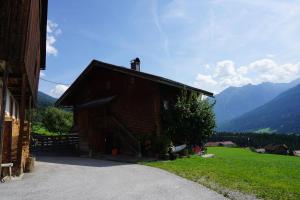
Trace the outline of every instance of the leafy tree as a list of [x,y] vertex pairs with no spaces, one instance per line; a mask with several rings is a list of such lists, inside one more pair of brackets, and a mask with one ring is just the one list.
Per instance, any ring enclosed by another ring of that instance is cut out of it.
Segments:
[[178,98],[176,103],[164,112],[163,117],[164,125],[164,129],[169,136],[171,137],[173,142],[178,143],[186,143],[190,145],[195,144],[201,144],[212,134],[215,127],[215,116],[212,109],[213,105],[209,101],[200,99],[198,94],[193,92],[189,92],[184,89],[181,94]]
[[35,108],[37,109],[33,109],[30,114],[28,111],[27,114],[27,119],[29,119],[29,115],[31,114],[32,120],[33,125],[37,124],[41,125],[42,123],[43,115],[45,111],[45,108]]
[[45,128],[52,132],[60,133],[60,134],[69,132],[72,126],[73,120],[73,116],[71,112],[65,111],[61,109],[59,109],[55,107],[47,107],[44,111],[42,117],[42,122]]

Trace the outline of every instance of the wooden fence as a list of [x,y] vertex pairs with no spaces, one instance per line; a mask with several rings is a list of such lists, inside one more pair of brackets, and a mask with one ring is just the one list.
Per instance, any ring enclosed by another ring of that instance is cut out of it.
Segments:
[[54,136],[45,136],[33,133],[31,135],[31,145],[30,143],[31,152],[36,153],[40,152],[67,153],[74,153],[78,152],[79,142],[79,138],[77,134],[60,135]]

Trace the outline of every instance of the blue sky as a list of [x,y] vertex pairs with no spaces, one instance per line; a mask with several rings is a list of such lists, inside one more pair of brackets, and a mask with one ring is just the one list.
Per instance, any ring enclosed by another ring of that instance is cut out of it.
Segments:
[[[254,0],[152,0],[112,0],[108,1],[100,0],[72,1],[66,0],[50,0],[49,4],[48,17],[47,62],[46,70],[41,73],[42,78],[61,83],[72,83],[92,59],[96,59],[121,66],[129,67],[130,60],[136,57],[141,58],[141,70],[150,73],[168,78],[217,93],[230,86],[242,86],[248,84],[258,84],[262,82],[288,82],[300,77],[300,1]],[[40,90],[58,98],[68,87],[60,84],[51,84],[40,80]]]

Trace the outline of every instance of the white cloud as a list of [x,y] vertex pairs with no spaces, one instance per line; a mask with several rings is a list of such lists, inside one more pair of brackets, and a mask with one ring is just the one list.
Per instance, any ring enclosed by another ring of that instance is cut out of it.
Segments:
[[186,22],[191,22],[192,18],[190,18],[189,13],[188,7],[188,3],[186,1],[178,0],[173,0],[166,6],[163,13],[162,18],[164,22],[170,20],[183,20]]
[[211,75],[206,75],[199,73],[196,78],[195,86],[205,89],[213,91],[219,92],[226,88],[231,86],[235,86],[239,87],[250,83],[253,84],[259,84],[265,82],[272,82],[276,83],[289,82],[295,79],[300,77],[300,63],[288,63],[280,64],[273,60],[269,58],[263,58],[255,61],[243,66],[237,67],[234,62],[230,60],[226,60],[222,61],[216,63],[215,67],[211,67]]
[[[267,58],[273,58],[276,54],[276,59],[284,61],[293,60],[298,56],[300,50],[299,41],[300,23],[298,19],[300,16],[300,1],[254,0],[217,0],[207,1],[191,0],[187,1],[177,0],[172,0],[158,10],[156,18],[160,19],[164,32],[168,37],[169,52],[173,60],[178,61],[177,57],[189,56],[190,57],[201,57],[205,63],[221,58],[226,57],[242,60],[247,60],[263,56]],[[176,54],[178,51],[183,52],[180,55]],[[197,63],[193,66],[196,68],[199,63]],[[172,55],[176,55],[175,59]]]
[[47,34],[46,47],[46,51],[48,55],[52,55],[56,56],[58,52],[57,48],[53,45],[56,43],[56,37],[62,33],[61,29],[57,26],[59,25],[50,20],[48,20],[47,23]]
[[208,69],[206,70],[210,69],[210,65],[209,64],[205,64],[207,65],[204,65],[205,69]]
[[215,81],[211,75],[208,75],[198,74],[196,78],[195,85],[196,87],[203,88],[207,89],[207,90],[215,92],[214,89],[218,84],[217,81]]
[[274,58],[276,56],[273,54],[267,54],[266,57],[270,58]]
[[59,84],[57,84],[52,90],[51,88],[50,94],[51,96],[56,97],[56,98],[61,96],[68,88],[68,86]]
[[45,77],[46,76],[44,72],[42,71],[40,71],[40,77]]
[[223,77],[234,76],[236,73],[235,69],[234,62],[230,60],[223,60],[225,61],[221,61],[217,63],[216,70],[216,74],[214,75],[215,77],[218,76]]
[[168,36],[164,30],[163,29],[161,25],[157,9],[157,2],[155,1],[153,1],[151,6],[151,10],[154,23],[159,33],[163,39],[163,48],[165,53],[167,57],[170,57],[169,46],[169,40]]

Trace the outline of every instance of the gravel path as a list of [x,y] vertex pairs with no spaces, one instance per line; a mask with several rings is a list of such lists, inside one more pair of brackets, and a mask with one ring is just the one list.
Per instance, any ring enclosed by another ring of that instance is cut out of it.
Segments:
[[156,199],[163,200],[226,200],[223,196],[200,185],[159,169],[149,167],[135,164],[129,164],[84,158],[68,157],[41,157],[36,164],[35,172],[29,174],[25,174],[22,180],[16,181],[9,181],[0,185],[0,199],[11,200],[86,200],[94,199],[97,200],[109,200],[113,199],[132,200],[152,200]]

